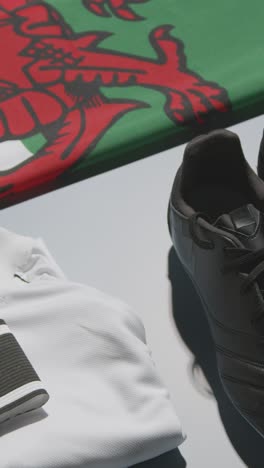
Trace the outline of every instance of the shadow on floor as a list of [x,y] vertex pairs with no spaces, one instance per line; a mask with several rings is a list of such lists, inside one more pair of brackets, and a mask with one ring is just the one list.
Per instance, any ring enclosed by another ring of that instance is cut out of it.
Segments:
[[[0,424],[0,437],[1,437],[19,429],[26,426],[31,425],[48,417],[48,415],[44,409],[43,408],[39,408],[39,409],[23,414],[4,422],[5,423]],[[0,465],[1,467],[1,462]]]
[[130,468],[186,468],[186,463],[179,450],[177,449],[174,450],[166,453],[154,459],[135,465]]
[[[216,361],[214,346],[209,327],[201,302],[189,278],[183,268],[173,248],[171,248],[168,257],[168,275],[171,283],[172,305],[173,318],[181,337],[186,345],[194,355],[194,364],[193,369],[199,366],[202,370],[210,386],[217,401],[220,416],[227,434],[234,448],[245,464],[251,468],[263,468],[264,464],[264,442],[262,438],[242,417],[233,406],[224,391],[217,372]],[[186,430],[188,436],[188,428]]]

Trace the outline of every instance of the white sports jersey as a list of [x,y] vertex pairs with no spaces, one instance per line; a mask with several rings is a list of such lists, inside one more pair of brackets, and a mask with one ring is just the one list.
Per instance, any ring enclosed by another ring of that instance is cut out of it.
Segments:
[[0,468],[124,468],[157,456],[178,446],[184,439],[180,424],[166,390],[158,377],[146,343],[144,329],[140,319],[126,305],[92,288],[67,280],[42,241],[20,236],[0,229],[0,319],[4,320],[18,341],[46,388],[50,398],[44,407],[0,424]]

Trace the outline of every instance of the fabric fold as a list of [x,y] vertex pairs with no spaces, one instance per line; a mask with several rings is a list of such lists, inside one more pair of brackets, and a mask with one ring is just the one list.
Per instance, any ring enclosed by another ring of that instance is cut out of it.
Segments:
[[1,248],[1,232],[5,234],[6,242],[10,247],[6,262],[12,259],[8,272],[8,280],[0,283],[0,315],[9,325],[35,369],[39,372],[51,396],[42,413],[36,418],[33,412],[2,424],[0,430],[1,468],[75,468],[90,466],[97,468],[124,468],[158,456],[177,447],[185,437],[166,388],[160,380],[146,343],[144,327],[139,317],[125,304],[93,288],[67,280],[42,241],[13,235],[0,230],[0,264],[7,251]]

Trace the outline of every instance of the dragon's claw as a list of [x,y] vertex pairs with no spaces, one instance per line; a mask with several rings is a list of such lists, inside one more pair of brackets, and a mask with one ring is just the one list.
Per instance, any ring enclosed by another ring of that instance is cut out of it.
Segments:
[[[134,12],[134,10],[128,5],[131,3],[143,3],[149,0],[83,0],[83,4],[88,10],[97,15],[103,17],[111,17],[111,12],[116,16],[122,19],[129,21],[135,21],[144,19],[143,17]],[[108,11],[107,6],[109,9]]]
[[109,17],[111,16],[110,12],[108,12],[103,2],[98,2],[94,0],[84,0],[84,6],[92,13],[102,17]]
[[157,27],[153,32],[153,38],[157,40],[161,40],[168,39],[172,36],[170,36],[170,31],[175,27],[171,25],[164,25],[160,27]]

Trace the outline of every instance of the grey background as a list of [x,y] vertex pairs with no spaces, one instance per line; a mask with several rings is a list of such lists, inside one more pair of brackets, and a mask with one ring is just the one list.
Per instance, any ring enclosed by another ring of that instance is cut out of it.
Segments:
[[[171,257],[174,280],[174,299],[175,313],[180,324],[175,324],[173,317],[170,282],[168,278],[168,256],[171,246],[166,221],[167,204],[174,176],[182,157],[183,145],[140,161],[10,208],[1,211],[1,226],[25,235],[43,238],[54,257],[67,275],[76,281],[85,282],[120,298],[132,305],[144,321],[150,346],[159,371],[170,392],[177,411],[188,437],[180,448],[189,468],[234,468],[264,466],[262,461],[258,466],[256,461],[260,454],[260,446],[264,445],[255,434],[225,402],[225,416],[223,424],[215,398],[211,393],[209,385],[199,367],[192,371],[194,358],[190,348],[197,354],[207,377],[221,400],[222,396],[214,372],[214,357],[209,335],[203,336],[206,325],[201,316],[200,306],[181,273],[175,259]],[[250,163],[256,168],[258,148],[263,128],[263,118],[260,117],[233,127],[241,138],[244,150]],[[226,422],[230,415],[231,421]]]

